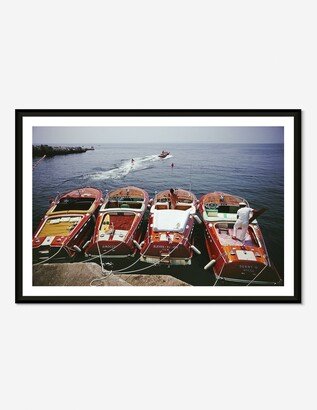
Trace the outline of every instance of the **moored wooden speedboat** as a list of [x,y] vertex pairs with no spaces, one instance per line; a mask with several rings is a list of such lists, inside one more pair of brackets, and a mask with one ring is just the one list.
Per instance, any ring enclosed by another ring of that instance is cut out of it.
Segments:
[[148,205],[149,197],[146,191],[136,187],[128,186],[128,187],[116,189],[108,194],[105,199],[105,202],[99,211],[93,236],[85,251],[86,255],[102,255],[102,257],[124,257],[133,256],[139,247],[139,243],[141,236],[141,222]]
[[150,212],[147,232],[141,248],[141,261],[149,263],[165,263],[171,265],[190,265],[193,254],[193,250],[200,254],[198,249],[192,244],[192,235],[196,216],[196,204],[197,200],[195,195],[188,191],[179,189],[174,191],[178,198],[174,209],[171,209],[171,205],[169,199],[169,191],[164,191],[157,194],[154,199]]
[[87,187],[74,190],[70,192],[58,195],[51,204],[49,209],[41,220],[37,229],[33,237],[33,257],[34,261],[41,261],[50,260],[54,261],[72,258],[78,253],[82,251],[93,231],[95,220],[95,215],[103,201],[102,192],[94,188]]
[[278,284],[281,280],[279,275],[269,257],[261,230],[255,218],[260,215],[261,211],[254,210],[253,215],[250,219],[245,240],[242,242],[238,239],[240,230],[238,229],[237,239],[233,239],[233,228],[237,218],[237,212],[239,208],[239,203],[243,202],[248,206],[247,201],[240,197],[220,192],[214,192],[205,195],[200,199],[198,208],[202,216],[205,228],[206,247],[211,260],[205,267],[205,269],[213,268],[214,273],[217,279],[222,279],[230,281],[272,285]]

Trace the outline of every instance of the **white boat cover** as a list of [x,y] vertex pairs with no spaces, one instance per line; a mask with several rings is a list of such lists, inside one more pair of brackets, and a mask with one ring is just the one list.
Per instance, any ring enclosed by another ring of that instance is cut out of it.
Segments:
[[162,231],[175,232],[182,232],[184,231],[190,214],[190,210],[166,210],[154,210],[153,214],[153,230],[156,232]]

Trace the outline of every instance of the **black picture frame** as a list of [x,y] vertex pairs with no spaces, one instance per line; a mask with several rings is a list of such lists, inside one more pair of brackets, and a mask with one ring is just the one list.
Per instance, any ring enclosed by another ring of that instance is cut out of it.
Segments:
[[[15,109],[15,116],[16,130],[15,134],[16,186],[15,214],[16,218],[16,236],[15,261],[16,267],[15,276],[16,280],[15,295],[15,303],[95,303],[99,302],[118,303],[144,302],[149,303],[242,303],[250,302],[255,303],[301,303],[301,109],[274,110],[270,109],[256,110],[252,109],[208,110],[103,110],[73,110]],[[23,119],[30,117],[82,117],[80,116],[91,117],[119,117],[140,116],[145,117],[149,116],[154,117],[158,116],[165,117],[173,116],[182,117],[283,117],[291,117],[294,121],[294,170],[294,218],[294,291],[292,296],[29,296],[23,295],[23,249],[22,244],[23,222],[22,214],[23,206],[23,188],[22,184],[23,176]]]

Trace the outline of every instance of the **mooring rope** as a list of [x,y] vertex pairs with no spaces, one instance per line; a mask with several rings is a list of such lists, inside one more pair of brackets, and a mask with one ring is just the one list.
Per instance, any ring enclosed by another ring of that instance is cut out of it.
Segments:
[[[101,254],[98,240],[97,242],[97,247],[99,255],[97,257],[99,256],[100,260],[101,267],[102,271],[102,274],[107,273],[107,274],[111,274],[113,272],[111,271],[104,270],[103,265],[102,256],[106,254],[106,253]],[[139,258],[131,264],[132,265],[126,267],[119,270],[114,271],[116,272],[120,272],[126,270],[124,269],[128,269],[137,263],[141,258],[141,255],[140,258]],[[119,245],[123,242],[120,242],[117,246],[109,250],[107,253],[113,250]],[[149,243],[149,245],[146,250],[147,250],[150,245]]]
[[[149,269],[160,263],[167,258],[180,246],[181,242],[179,242],[172,250],[170,253],[161,259],[154,263],[149,266],[147,266],[143,268],[131,271],[125,271],[124,274],[130,274],[146,270],[147,269]],[[106,280],[110,275],[118,272],[122,272],[120,270],[116,271],[110,271],[108,275],[104,277],[100,278],[97,278],[93,279],[90,283],[90,287],[95,282]],[[96,285],[99,286],[101,285]]]
[[[95,256],[90,258],[83,261],[85,263],[93,260],[96,259],[100,258],[100,251],[98,241],[96,242],[97,244],[97,249],[98,247],[99,254]],[[119,242],[115,247],[111,248],[107,251],[101,254],[101,256],[102,256],[106,255],[114,250],[120,246],[123,242]]]
[[[221,257],[222,257],[227,254],[224,252],[220,254],[215,260],[215,262]],[[216,279],[215,284],[214,282],[213,286],[217,286],[216,285],[221,276],[221,272]]]
[[[121,272],[125,271],[125,270],[130,268],[136,264],[138,262],[139,262],[142,257],[142,254],[139,258],[130,265],[126,267],[115,271],[116,272]],[[150,246],[151,244],[151,243],[150,241],[149,244],[143,253],[144,255]]]
[[[145,268],[142,268],[138,270],[132,271],[129,272],[129,271],[124,272],[124,274],[128,273],[141,271],[151,267],[158,264],[163,260],[170,256],[182,243],[183,242],[179,242],[172,250],[169,254],[161,259],[150,266]],[[129,266],[120,270],[113,271],[116,273],[117,272],[121,272],[131,267],[135,264],[141,259],[142,255],[141,255],[139,259]],[[151,241],[148,246],[144,252],[143,251],[143,256],[151,245]],[[185,242],[189,242],[188,238],[184,238]]]
[[33,171],[46,156],[46,154],[41,158],[34,164],[33,165],[32,169]]
[[43,261],[33,264],[33,266],[41,265],[42,264],[47,262],[57,255],[64,247],[64,245],[62,245],[56,253],[47,259],[46,259]]
[[249,286],[252,282],[256,280],[261,273],[267,268],[267,265],[265,265],[263,269],[249,282],[248,283],[246,286]]
[[100,259],[100,262],[102,274],[104,273],[103,263],[102,258],[102,256],[100,252],[99,242],[97,240],[97,247]]

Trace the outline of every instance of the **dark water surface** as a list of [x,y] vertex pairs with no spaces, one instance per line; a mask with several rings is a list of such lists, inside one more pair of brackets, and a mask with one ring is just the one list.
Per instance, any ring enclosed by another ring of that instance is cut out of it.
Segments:
[[[270,208],[258,220],[262,230],[271,259],[282,276],[283,274],[284,252],[283,254],[284,226],[283,212],[284,208],[284,155],[283,144],[194,144],[169,144],[165,147],[160,144],[96,144],[95,150],[80,154],[75,154],[46,158],[33,170],[33,228],[35,229],[40,219],[49,207],[49,197],[55,197],[58,192],[66,192],[77,187],[92,186],[100,189],[104,192],[121,186],[134,185],[144,189],[153,197],[154,193],[171,187],[189,189],[199,197],[211,191],[221,191],[245,197],[253,208],[265,207]],[[172,154],[163,160],[156,157],[164,149],[169,150]],[[176,164],[172,170],[171,163]],[[132,157],[135,162],[131,165]]]

